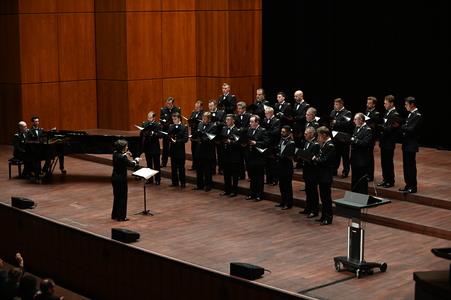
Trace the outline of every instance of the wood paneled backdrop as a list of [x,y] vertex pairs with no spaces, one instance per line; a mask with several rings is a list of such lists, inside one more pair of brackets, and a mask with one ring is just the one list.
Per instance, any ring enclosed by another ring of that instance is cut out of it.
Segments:
[[189,115],[196,99],[215,99],[220,95],[222,82],[229,82],[236,97],[249,103],[253,101],[256,88],[260,87],[262,71],[261,44],[261,0],[170,0],[5,0],[0,3],[0,38],[3,46],[0,51],[0,142],[9,143],[18,121],[23,119],[28,121],[32,115],[39,115],[44,128],[80,129],[97,128],[132,130],[134,124],[142,122],[150,110],[159,110],[167,97],[174,96],[184,115]]

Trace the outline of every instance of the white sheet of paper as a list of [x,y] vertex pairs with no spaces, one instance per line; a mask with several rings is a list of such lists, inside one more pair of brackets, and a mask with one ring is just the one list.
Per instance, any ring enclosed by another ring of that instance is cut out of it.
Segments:
[[165,135],[168,135],[168,133],[163,131],[158,131],[161,133]]
[[364,115],[365,121],[370,120],[370,118],[368,116]]
[[132,173],[132,175],[143,178],[147,180],[152,177],[158,173],[159,173],[159,171],[148,168],[142,168]]
[[134,125],[137,129],[141,130],[145,129],[143,127],[136,125]]
[[348,122],[352,119],[348,117],[344,117],[347,122],[348,120]]
[[267,149],[268,148],[261,149],[263,148],[256,147],[257,150],[261,153],[265,152]]
[[321,120],[319,119],[321,118],[316,116],[315,119],[317,121]]
[[335,137],[338,133],[338,131],[332,131],[332,136]]
[[207,137],[211,140],[212,140],[217,136],[215,135],[210,133],[206,133]]
[[384,123],[386,123],[388,119],[386,118],[382,119],[384,120]]

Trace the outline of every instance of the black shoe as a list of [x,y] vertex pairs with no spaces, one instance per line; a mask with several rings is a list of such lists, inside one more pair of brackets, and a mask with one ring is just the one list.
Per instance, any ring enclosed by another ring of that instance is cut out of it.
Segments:
[[205,188],[201,187],[193,187],[192,190],[202,190]]
[[322,222],[326,219],[322,217],[314,220],[317,222]]
[[220,196],[224,196],[229,195],[231,194],[226,192],[222,192],[221,191]]
[[236,197],[238,195],[236,193],[232,193],[228,196],[232,197]]
[[185,182],[184,184],[183,182],[181,185],[181,188],[185,188],[186,186]]
[[387,188],[393,187],[394,185],[394,183],[391,183],[385,182],[384,186],[383,184],[382,187]]
[[254,197],[250,195],[249,195],[248,196],[247,195],[245,199],[247,200],[251,200],[255,198]]
[[118,219],[118,221],[122,222],[129,221],[129,219],[128,218],[124,218],[122,219]]
[[343,178],[347,178],[348,177],[348,173],[347,172],[343,172],[341,176]]
[[156,186],[157,185],[160,185],[160,181],[155,181]]
[[211,191],[212,188],[210,187],[205,187],[205,191],[207,192]]
[[282,210],[287,210],[292,208],[292,206],[285,206],[280,209]]
[[400,192],[405,193],[416,193],[417,191],[417,189],[415,188],[403,187],[405,188],[399,189]]
[[326,220],[324,220],[319,224],[322,225],[328,225],[332,224],[332,220],[324,219]]
[[218,175],[223,175],[223,171],[221,170],[219,170],[218,173]]
[[305,210],[299,211],[299,214],[310,214],[310,210],[309,212],[307,209],[303,209]]
[[62,175],[63,173],[63,175],[67,174],[67,171],[65,169],[60,169]]
[[252,201],[257,202],[258,202],[262,200],[260,197],[254,197],[256,198]]
[[282,204],[276,204],[275,207],[284,207],[284,205]]
[[318,216],[318,213],[314,213],[312,212],[308,214],[307,217],[308,218],[313,218]]
[[177,187],[180,185],[176,184],[170,184],[169,187]]

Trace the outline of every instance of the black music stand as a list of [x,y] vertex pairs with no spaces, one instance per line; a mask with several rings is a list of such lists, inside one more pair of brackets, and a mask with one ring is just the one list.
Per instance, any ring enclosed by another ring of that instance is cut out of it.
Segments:
[[334,262],[336,271],[342,271],[342,265],[344,269],[356,273],[356,277],[359,278],[364,274],[372,275],[374,268],[379,268],[381,272],[385,272],[387,268],[387,264],[385,263],[368,262],[364,260],[364,233],[363,222],[361,219],[361,214],[368,208],[390,203],[390,200],[374,197],[369,195],[346,191],[344,198],[332,201],[336,204],[336,212],[347,217],[351,220],[349,221],[347,234],[348,236],[348,245],[347,256],[334,257]]
[[149,215],[153,216],[153,213],[149,210],[147,209],[146,190],[146,181],[158,173],[159,171],[154,170],[149,168],[142,168],[132,173],[132,175],[141,179],[143,183],[144,195],[144,210],[141,212],[135,214]]

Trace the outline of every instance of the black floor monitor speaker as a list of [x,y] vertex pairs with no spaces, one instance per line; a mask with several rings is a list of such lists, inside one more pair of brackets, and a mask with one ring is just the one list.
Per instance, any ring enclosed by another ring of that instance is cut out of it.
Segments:
[[32,200],[26,198],[20,197],[11,197],[11,205],[14,207],[21,209],[29,209],[34,208],[36,207],[36,203]]
[[246,263],[235,262],[231,262],[230,265],[230,275],[241,277],[246,279],[251,280],[257,279],[263,276],[264,272],[264,268],[254,265]]
[[112,228],[111,234],[111,238],[115,240],[120,241],[126,243],[130,243],[134,242],[140,238],[140,234],[138,232],[126,229],[120,228]]

